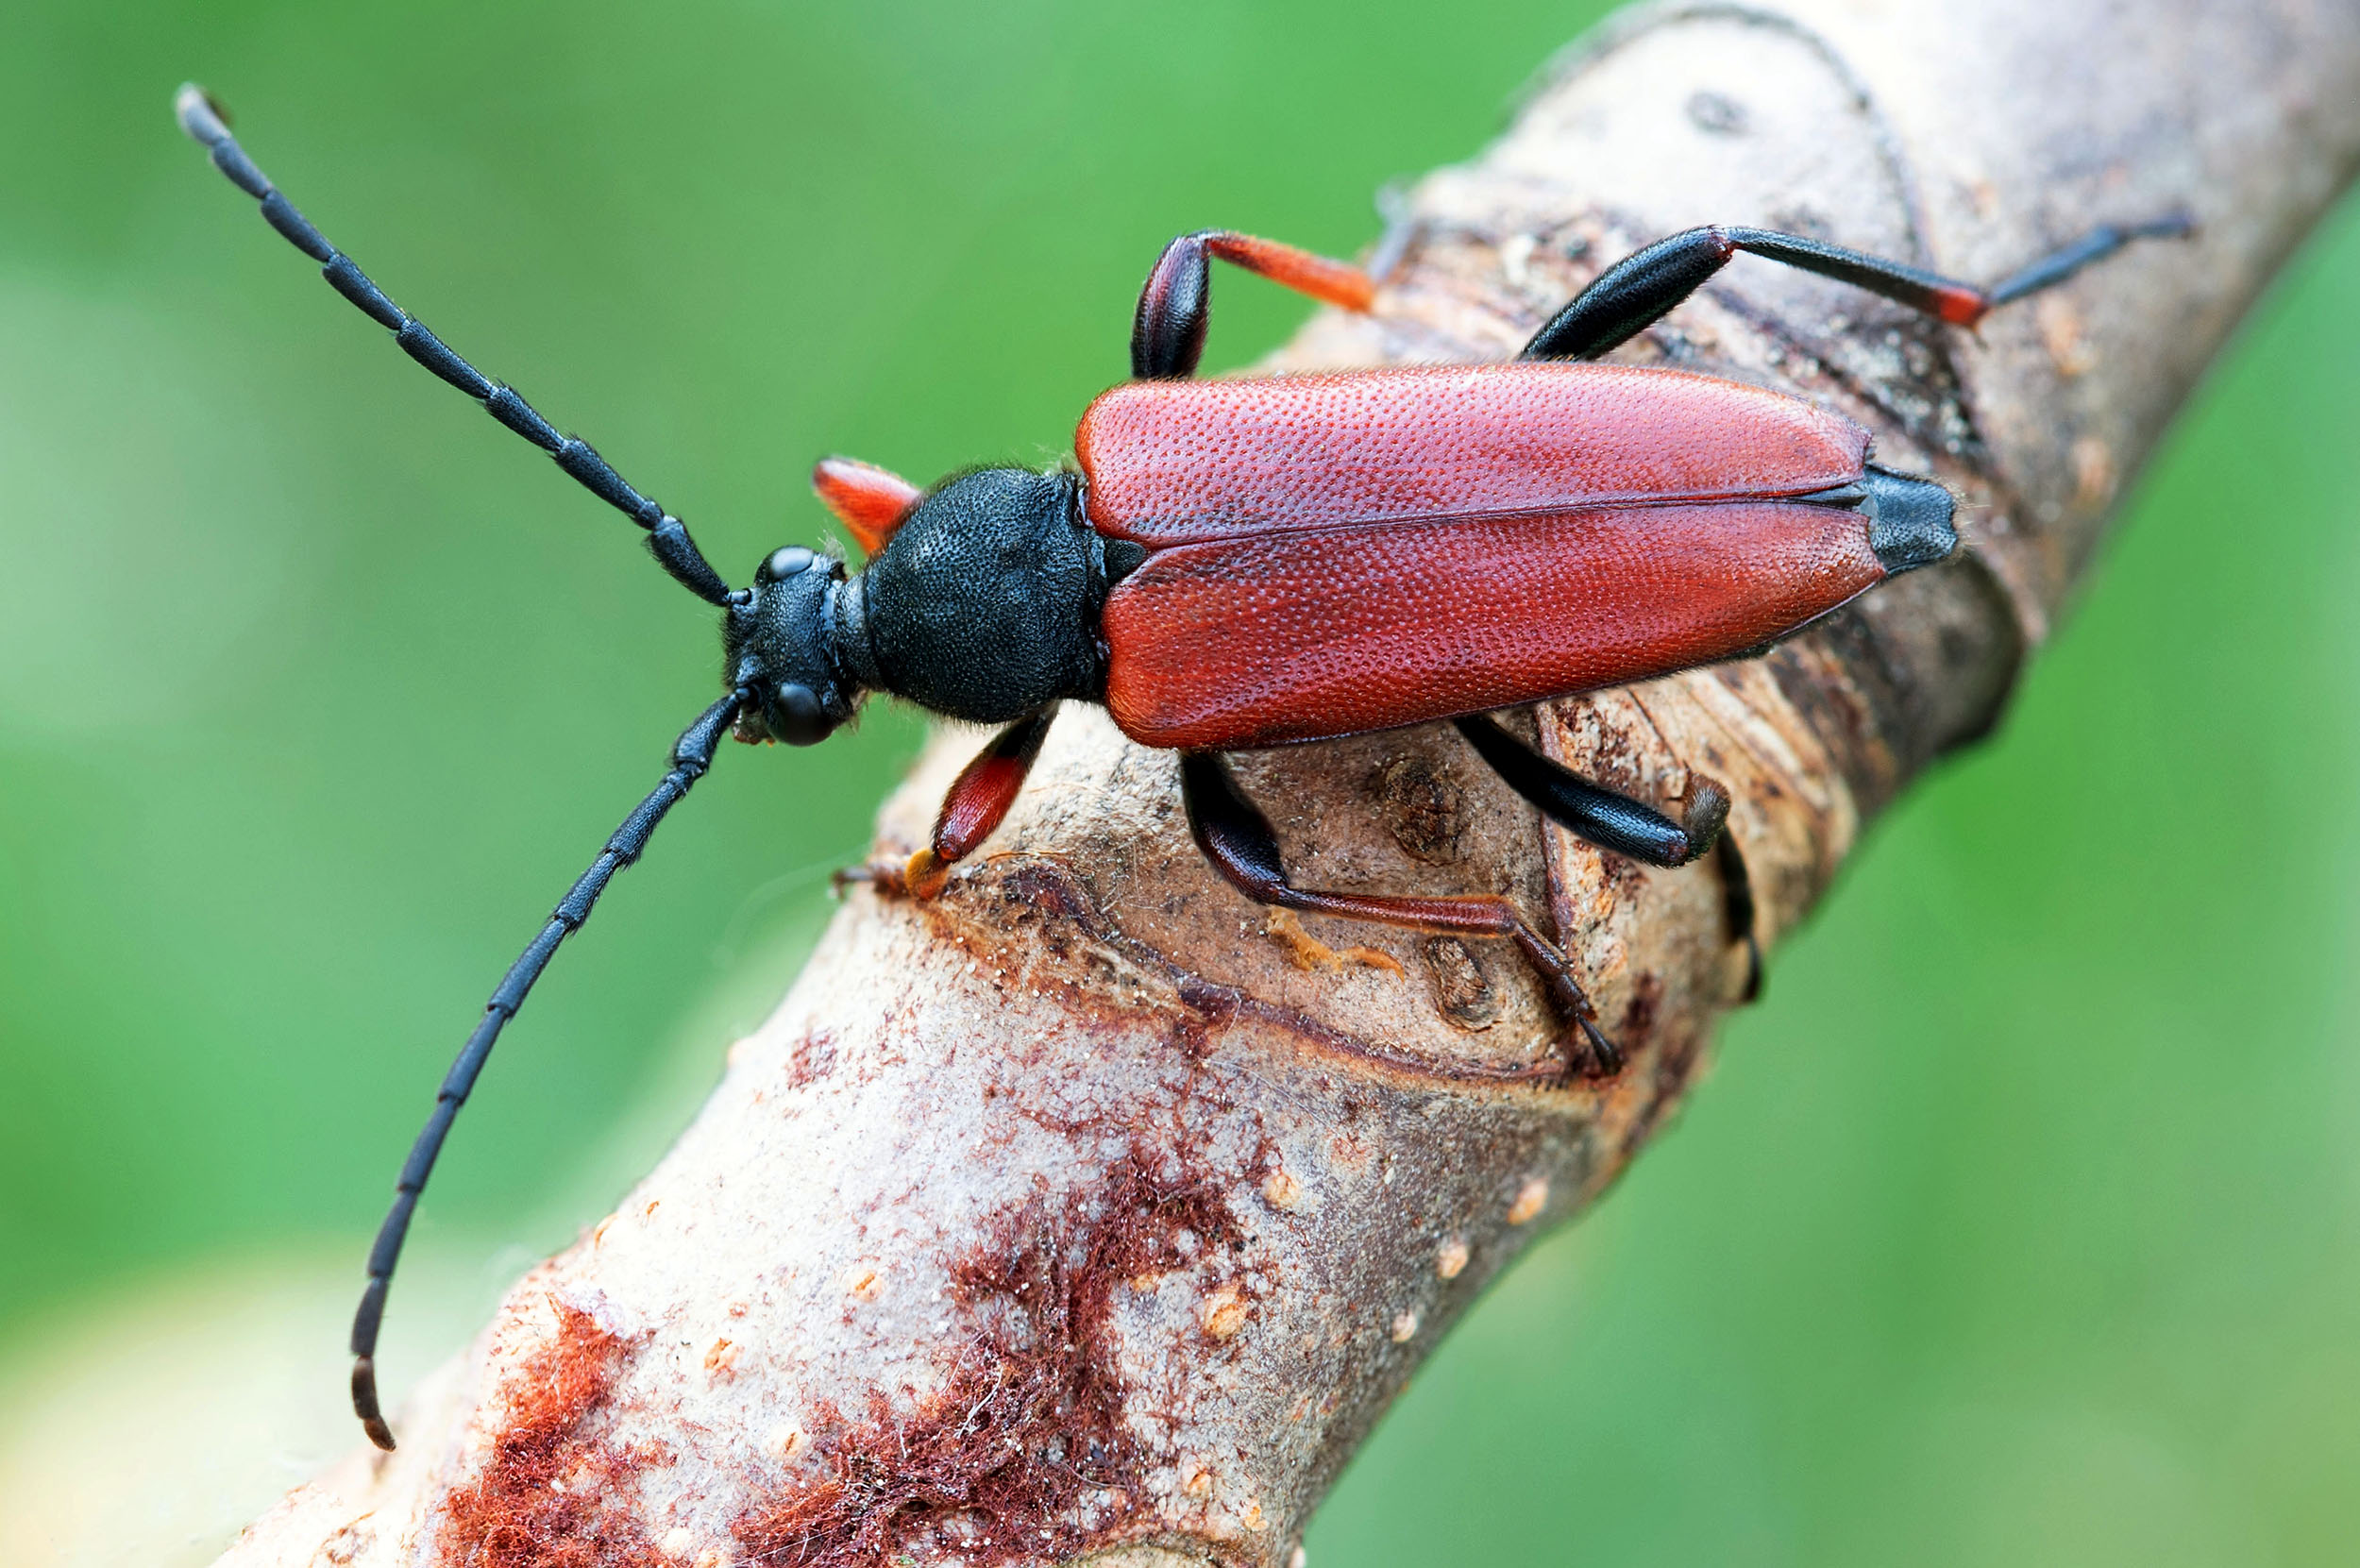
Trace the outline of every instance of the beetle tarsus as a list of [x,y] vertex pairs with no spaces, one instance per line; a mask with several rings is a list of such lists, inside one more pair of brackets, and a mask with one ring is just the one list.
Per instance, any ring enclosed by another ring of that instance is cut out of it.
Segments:
[[1742,1004],[1758,1001],[1763,988],[1764,971],[1762,949],[1758,935],[1756,903],[1746,861],[1734,836],[1725,831],[1715,844],[1716,866],[1722,876],[1725,926],[1733,940],[1742,940],[1747,951],[1746,974],[1739,999]]
[[2198,227],[2192,212],[2182,209],[2141,224],[2103,226],[2078,241],[2019,270],[1989,290],[1989,301],[1994,307],[2011,302],[2061,282],[2087,265],[2110,256],[2138,239],[2182,239],[2193,236]]
[[902,859],[879,859],[839,868],[830,874],[830,889],[833,896],[841,899],[855,887],[868,886],[883,898],[909,897],[907,883],[908,861],[914,856]]
[[1625,1058],[1619,1048],[1613,1044],[1589,1016],[1577,1016],[1576,1020],[1591,1048],[1587,1060],[1573,1070],[1581,1076],[1596,1081],[1610,1079],[1619,1075],[1625,1065]]
[[901,891],[918,902],[929,902],[938,897],[947,885],[952,866],[930,847],[922,848],[910,856],[900,876]]
[[1682,826],[1690,844],[1692,860],[1707,847],[1717,843],[1724,831],[1732,801],[1725,785],[1707,775],[1691,773]]
[[[1749,956],[1744,1001],[1759,994],[1762,964],[1754,931],[1754,905],[1745,862],[1726,827],[1732,801],[1726,785],[1705,774],[1691,772],[1681,821],[1572,773],[1489,718],[1477,716],[1457,720],[1458,729],[1502,779],[1550,819],[1595,847],[1667,869],[1686,865],[1711,850],[1723,878],[1726,922],[1731,940],[1745,942]],[[1577,1011],[1604,1077],[1620,1071],[1622,1054],[1597,1032],[1585,1012]]]

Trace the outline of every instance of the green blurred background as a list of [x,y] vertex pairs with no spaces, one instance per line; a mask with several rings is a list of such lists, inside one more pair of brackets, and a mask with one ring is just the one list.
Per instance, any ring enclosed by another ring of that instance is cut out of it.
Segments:
[[[339,1340],[364,1242],[436,1079],[499,971],[713,689],[711,615],[651,570],[627,526],[388,346],[170,128],[170,91],[193,75],[230,104],[258,160],[406,304],[689,520],[725,572],[825,531],[802,476],[830,450],[926,476],[965,462],[1054,455],[1087,396],[1121,375],[1137,279],[1174,230],[1226,223],[1346,253],[1372,238],[1374,189],[1475,149],[1519,82],[1602,7],[1206,2],[1171,11],[1036,0],[977,8],[902,0],[834,11],[742,4],[38,4],[0,19],[0,1561],[201,1560],[274,1492],[346,1444]],[[1881,825],[1814,926],[1788,947],[1693,1109],[1593,1219],[1543,1245],[1453,1338],[1351,1470],[1308,1538],[1312,1562],[2299,1564],[2352,1561],[2360,1538],[2360,1060],[2352,1053],[2360,712],[2360,224],[2324,230],[2198,398],[1997,742],[1942,770]],[[458,1342],[513,1273],[598,1213],[664,1143],[791,975],[920,728],[886,707],[821,752],[729,756],[534,999],[446,1159],[393,1315],[396,1386]],[[1301,316],[1278,290],[1226,285],[1212,362],[1249,361]]]

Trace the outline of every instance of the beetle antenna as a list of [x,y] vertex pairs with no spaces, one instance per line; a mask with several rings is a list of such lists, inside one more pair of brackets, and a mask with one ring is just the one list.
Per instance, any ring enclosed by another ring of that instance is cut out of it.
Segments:
[[398,1177],[395,1199],[370,1251],[367,1283],[353,1323],[350,1345],[355,1360],[350,1383],[354,1408],[373,1443],[393,1450],[396,1442],[379,1408],[373,1358],[389,1286],[414,1208],[457,1113],[468,1096],[505,1023],[515,1015],[561,943],[583,925],[614,874],[636,861],[662,818],[709,768],[718,746],[752,695],[741,687],[708,708],[683,733],[671,751],[672,769],[609,837],[598,856],[578,879],[534,939],[510,968],[443,1082],[432,1111],[417,1138]]
[[738,597],[706,561],[679,519],[632,487],[585,441],[561,433],[511,387],[484,375],[396,304],[346,256],[330,244],[259,169],[229,132],[226,113],[200,86],[184,84],[175,101],[180,127],[208,150],[211,161],[233,184],[260,202],[263,217],[281,236],[320,265],[324,278],[340,295],[394,335],[396,346],[423,366],[482,405],[499,423],[547,452],[564,471],[647,531],[649,550],[670,576],[709,603],[723,607]]

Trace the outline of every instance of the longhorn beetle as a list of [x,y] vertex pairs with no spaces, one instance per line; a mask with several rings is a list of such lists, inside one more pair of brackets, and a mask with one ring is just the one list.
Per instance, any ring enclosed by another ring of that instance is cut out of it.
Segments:
[[862,571],[799,546],[774,549],[743,589],[728,586],[674,516],[401,309],[270,182],[232,138],[221,109],[193,84],[177,96],[178,123],[336,291],[394,335],[396,345],[639,525],[663,569],[722,614],[724,693],[681,734],[662,782],[624,820],[503,978],[442,1085],[373,1246],[351,1337],[353,1406],[372,1441],[391,1450],[372,1361],[389,1283],[413,1210],[458,1108],[551,956],[711,764],[723,736],[810,746],[851,717],[865,692],[888,692],[952,718],[1004,726],[952,784],[927,845],[902,865],[865,872],[884,891],[930,900],[1009,811],[1061,701],[1101,702],[1133,741],[1180,751],[1181,793],[1197,846],[1237,890],[1259,903],[1424,931],[1513,939],[1570,1022],[1566,1072],[1612,1075],[1622,1065],[1566,956],[1506,897],[1403,898],[1296,887],[1270,826],[1228,773],[1222,753],[1451,719],[1482,760],[1545,817],[1601,849],[1668,868],[1716,846],[1732,940],[1754,947],[1744,860],[1722,832],[1730,802],[1721,784],[1694,773],[1677,818],[1569,772],[1483,716],[1492,711],[1662,675],[1762,649],[1893,576],[1948,558],[1958,544],[1946,488],[1867,463],[1870,433],[1842,415],[1766,389],[1670,369],[1589,363],[1664,316],[1741,251],[1846,282],[1961,328],[2139,239],[2188,233],[2185,215],[2099,228],[1987,290],[1812,239],[1744,227],[1699,227],[1654,243],[1609,268],[1537,331],[1514,362],[1198,381],[1213,258],[1351,312],[1373,308],[1377,283],[1355,266],[1228,230],[1197,230],[1171,241],[1148,275],[1132,325],[1132,379],[1084,411],[1070,469],[969,469],[924,490],[879,467],[831,457],[814,471],[817,493],[869,557]]

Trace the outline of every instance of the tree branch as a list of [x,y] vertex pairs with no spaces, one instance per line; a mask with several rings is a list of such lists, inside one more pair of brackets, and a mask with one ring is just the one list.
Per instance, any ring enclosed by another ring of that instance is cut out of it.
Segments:
[[[399,1412],[400,1453],[359,1453],[250,1528],[230,1562],[851,1562],[1068,1560],[1102,1549],[1282,1563],[1322,1492],[1431,1345],[1533,1236],[1592,1202],[1681,1099],[1743,978],[1712,866],[1643,872],[1536,824],[1444,725],[1241,759],[1306,884],[1424,894],[1494,888],[1551,911],[1632,1066],[1610,1085],[1555,1083],[1551,1012],[1522,966],[1485,944],[1263,918],[1204,866],[1178,814],[1174,757],[1128,746],[1097,710],[1068,710],[1010,822],[933,906],[854,895],[799,984],[659,1168],[582,1241],[521,1282],[470,1354],[435,1374]],[[1983,0],[1928,8],[1796,0],[1776,7],[1672,5],[1627,15],[1552,65],[1498,143],[1419,184],[1391,240],[1402,253],[1374,317],[1323,313],[1275,361],[1287,368],[1502,357],[1607,261],[1694,222],[1755,222],[1989,279],[2098,222],[2193,211],[2195,240],[2141,245],[1964,336],[1833,285],[1744,261],[1627,355],[1780,386],[1838,408],[1875,430],[1881,462],[1941,478],[1962,495],[1963,559],[1901,580],[1763,658],[1542,708],[1529,720],[1553,756],[1647,799],[1677,798],[1692,767],[1728,783],[1768,936],[1802,919],[1873,814],[1932,757],[1986,731],[2094,548],[2112,504],[2228,331],[2360,157],[2360,15],[2351,4]],[[940,735],[881,818],[883,852],[907,854],[976,735]]]

